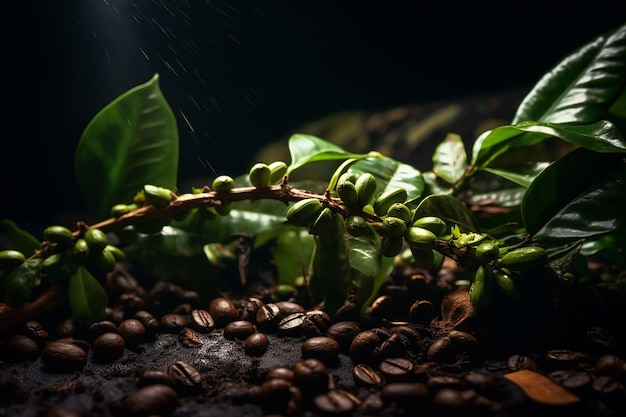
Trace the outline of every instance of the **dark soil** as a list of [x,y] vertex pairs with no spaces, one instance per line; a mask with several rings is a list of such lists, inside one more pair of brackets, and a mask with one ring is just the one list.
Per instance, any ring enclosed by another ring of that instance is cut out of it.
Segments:
[[[21,323],[2,337],[0,371],[0,416],[103,416],[148,415],[195,416],[330,415],[369,416],[439,415],[524,416],[549,413],[609,417],[626,415],[626,343],[622,324],[626,316],[622,293],[615,291],[616,283],[624,280],[624,274],[601,262],[590,264],[594,279],[588,284],[560,286],[556,304],[540,296],[526,304],[497,305],[494,310],[477,313],[469,304],[465,288],[454,291],[455,269],[447,264],[436,277],[419,270],[400,270],[389,278],[369,313],[357,316],[347,307],[334,316],[334,321],[357,320],[360,331],[385,328],[392,334],[407,326],[420,336],[394,350],[379,347],[369,363],[376,371],[384,357],[408,358],[414,369],[396,382],[411,382],[412,395],[394,394],[391,376],[383,386],[364,387],[356,383],[353,370],[357,361],[344,349],[334,361],[325,361],[331,378],[322,392],[347,392],[353,395],[352,405],[344,412],[330,412],[307,396],[309,385],[297,385],[303,400],[296,401],[298,389],[282,397],[260,388],[270,370],[281,367],[292,369],[304,360],[302,347],[306,336],[285,336],[275,331],[266,331],[270,341],[267,351],[259,357],[246,354],[243,341],[226,339],[221,325],[207,333],[193,332],[198,341],[186,344],[179,333],[159,333],[134,348],[125,348],[121,357],[108,361],[96,361],[89,331],[84,328],[71,328],[67,313],[61,309],[25,319],[38,321],[49,334],[39,346],[60,338],[89,350],[85,366],[70,372],[53,371],[43,364],[40,346],[30,359],[23,356],[7,342],[10,336],[24,331]],[[152,311],[157,318],[173,310],[187,317],[193,308],[208,310],[210,300],[222,294],[240,304],[251,295],[269,303],[277,300],[271,281],[254,283],[240,292],[202,296],[179,286],[136,279],[131,272],[123,285],[111,275],[108,282],[110,304],[107,319],[117,324],[140,310]],[[170,408],[166,398],[160,410],[135,414],[123,400],[139,390],[140,376],[144,370],[164,370],[180,360],[188,363],[201,374],[201,383],[191,391],[175,385],[177,398]],[[477,111],[508,117],[520,93],[461,102],[458,114],[467,114],[464,126],[458,115],[451,118],[458,124],[434,124],[422,143],[431,144],[422,152],[431,155],[435,137],[452,130],[470,135],[476,126]],[[564,389],[576,397],[567,397],[563,392],[538,400],[506,377],[521,369],[528,369],[549,379],[543,390]],[[452,103],[404,109],[419,119]],[[410,316],[410,308],[418,299],[432,303],[433,310],[421,316]],[[550,398],[575,398],[567,404],[549,405]],[[309,310],[314,308],[306,298],[290,298]],[[397,120],[391,124],[406,132],[410,123]],[[450,345],[435,352],[432,347],[447,338]],[[370,134],[368,143],[381,145],[380,137]],[[239,308],[240,318],[246,313]]]

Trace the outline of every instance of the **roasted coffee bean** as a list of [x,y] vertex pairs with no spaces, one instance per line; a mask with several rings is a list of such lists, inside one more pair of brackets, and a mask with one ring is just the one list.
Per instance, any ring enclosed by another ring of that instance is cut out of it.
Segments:
[[222,297],[217,297],[210,302],[209,307],[209,313],[213,319],[216,327],[221,328],[225,327],[229,323],[239,319],[239,314],[237,309],[234,303],[229,299]]
[[391,334],[391,330],[387,328],[383,327],[375,327],[370,330],[373,332],[378,336],[381,343],[388,339]]
[[472,335],[466,332],[461,331],[457,330],[453,330],[449,332],[448,337],[451,341],[454,346],[455,350],[460,353],[468,354],[472,354],[476,352],[479,346],[478,340]]
[[278,367],[272,369],[265,375],[265,380],[275,379],[273,378],[283,379],[292,382],[294,373],[292,369],[284,367]]
[[301,312],[297,312],[288,315],[281,319],[278,325],[278,331],[280,335],[287,336],[291,336],[296,337],[304,334],[304,329],[307,325],[312,326],[312,323],[309,322],[307,317],[305,313]]
[[593,327],[586,332],[586,340],[589,347],[593,352],[600,355],[615,352],[618,347],[618,343],[614,335],[609,330],[602,327]]
[[202,344],[202,342],[196,332],[190,328],[185,327],[178,335],[178,339],[181,344],[185,347],[190,348],[196,347]]
[[598,376],[608,376],[613,377],[617,379],[622,380],[626,377],[626,361],[623,360],[618,356],[614,354],[605,354],[598,358],[595,363],[594,368],[594,373]]
[[304,307],[299,304],[293,302],[287,301],[277,301],[273,304],[275,304],[279,307],[280,315],[283,317],[295,313],[303,313],[306,311]]
[[466,410],[468,403],[460,391],[452,388],[442,388],[435,392],[432,397],[432,402],[436,415],[442,415],[446,416],[451,415],[456,415]]
[[366,415],[379,415],[381,411],[384,407],[384,404],[380,392],[373,392],[368,395],[362,402],[359,407],[359,410]]
[[117,327],[114,322],[107,320],[95,322],[88,326],[87,330],[92,341],[101,335],[108,332],[117,332]]
[[429,325],[435,316],[435,310],[433,305],[431,301],[425,300],[416,300],[411,306],[409,310],[409,320],[415,323],[418,323],[424,325]]
[[254,323],[256,322],[256,315],[259,309],[264,303],[258,298],[252,297],[247,300],[241,305],[239,307],[239,318],[242,320],[247,320]]
[[42,361],[46,369],[55,372],[70,372],[80,370],[87,364],[87,353],[81,348],[73,344],[61,341],[52,341],[45,346],[42,351],[41,356]]
[[369,316],[377,320],[381,320],[384,318],[397,318],[400,314],[399,307],[400,303],[393,297],[390,295],[386,294],[378,297],[373,301],[369,309]]
[[180,360],[168,366],[166,372],[174,379],[176,388],[179,393],[188,393],[197,391],[201,387],[202,381],[202,377],[199,371],[188,362]]
[[435,340],[429,347],[427,351],[427,360],[445,363],[452,363],[456,361],[458,353],[449,337],[445,336]]
[[117,331],[124,340],[127,347],[131,348],[135,348],[146,340],[146,331],[145,327],[142,322],[136,319],[127,319],[122,321],[117,328]]
[[29,321],[24,324],[21,333],[25,336],[29,337],[40,345],[42,345],[44,341],[50,337],[48,332],[44,329],[40,323],[36,321]]
[[379,351],[379,357],[381,358],[402,357],[406,355],[407,349],[410,345],[408,338],[401,333],[392,333],[386,340],[381,343]]
[[184,303],[179,305],[172,309],[172,313],[184,315],[190,315],[192,310],[193,310],[192,305],[189,303]]
[[266,351],[269,345],[269,339],[266,334],[260,333],[254,333],[246,338],[244,344],[244,349],[247,355],[252,356],[259,356],[263,355]]
[[146,334],[146,339],[153,339],[160,329],[160,322],[154,315],[149,312],[145,310],[141,310],[134,313],[134,318],[140,321],[144,326]]
[[430,362],[421,363],[415,366],[413,374],[413,381],[418,382],[426,383],[433,375],[433,369],[438,367],[438,364],[435,362],[430,361]]
[[590,373],[582,371],[577,371],[570,369],[562,369],[553,371],[548,374],[548,377],[565,388],[575,393],[581,394],[582,393],[591,387],[592,381],[592,377]]
[[544,361],[547,368],[552,370],[563,369],[572,369],[576,368],[579,362],[577,357],[574,352],[567,350],[549,350],[544,357]]
[[372,363],[378,361],[378,351],[380,340],[378,336],[373,331],[365,330],[354,336],[350,346],[349,351],[351,358],[354,363]]
[[229,323],[224,327],[223,334],[224,337],[229,340],[236,340],[234,339],[242,340],[246,339],[255,332],[255,327],[251,322],[242,320],[236,320]]
[[460,378],[455,376],[447,375],[435,375],[430,378],[427,382],[427,387],[431,393],[435,392],[441,389],[447,388],[451,388],[457,390],[462,390],[465,386],[465,382]]
[[360,318],[360,312],[359,308],[355,303],[348,301],[341,307],[336,311],[333,319],[335,323],[339,322],[350,321],[359,322]]
[[314,310],[310,310],[306,312],[306,315],[310,321],[310,322],[314,324],[316,330],[315,334],[309,334],[305,333],[305,335],[309,337],[325,335],[328,329],[331,324],[331,319],[329,315],[322,310],[316,309]]
[[301,391],[304,397],[311,398],[327,391],[328,389],[330,372],[325,364],[319,360],[314,358],[310,358],[299,362],[293,367],[293,385],[297,386]]
[[313,404],[318,411],[323,414],[336,416],[350,414],[356,407],[358,399],[357,399],[347,391],[339,390],[332,390],[316,396],[313,400]]
[[262,406],[265,414],[277,413],[280,414],[287,414],[290,408],[290,404],[294,393],[292,384],[286,380],[278,378],[273,378],[262,383],[261,390]]
[[331,337],[336,340],[339,344],[341,352],[345,354],[349,353],[350,346],[355,335],[361,331],[360,325],[355,321],[341,321],[331,325],[326,332],[326,336]]
[[118,301],[127,316],[132,316],[135,312],[148,309],[148,303],[145,299],[134,293],[124,293],[118,297]]
[[175,334],[181,332],[188,324],[188,322],[184,315],[169,313],[162,316],[160,322],[160,326],[161,330],[165,333]]
[[418,331],[412,327],[404,325],[399,325],[391,328],[390,331],[393,333],[399,333],[406,337],[406,339],[408,342],[407,349],[414,351],[418,351],[422,337]]
[[57,338],[72,337],[76,334],[76,325],[72,319],[65,319],[60,322],[57,326],[55,332]]
[[106,332],[96,338],[93,343],[94,361],[99,362],[110,362],[118,359],[123,355],[125,347],[125,341],[118,333],[110,332]]
[[142,372],[139,376],[137,386],[140,388],[150,385],[158,384],[165,385],[175,388],[175,380],[166,372],[161,370],[153,369],[147,369]]
[[497,387],[497,380],[493,375],[477,371],[470,371],[463,375],[463,380],[475,390],[479,393],[484,394],[490,394],[496,391]]
[[331,338],[326,336],[318,336],[307,339],[302,345],[301,351],[304,359],[312,358],[320,360],[327,366],[334,366],[337,362],[340,348],[338,342]]
[[356,385],[370,388],[373,387],[380,387],[383,385],[384,381],[383,377],[372,367],[366,364],[358,364],[354,366],[352,374]]
[[592,384],[593,391],[597,393],[602,395],[602,397],[615,398],[623,398],[626,393],[626,388],[624,384],[618,380],[609,376],[603,375],[595,378]]
[[260,307],[257,313],[256,318],[256,322],[258,327],[263,330],[268,332],[272,332],[276,330],[283,316],[281,314],[279,306],[274,303],[268,303]]
[[116,308],[108,306],[105,309],[105,319],[111,321],[117,325],[123,321],[125,317],[125,315],[124,311],[119,308]]
[[537,363],[530,356],[524,355],[516,354],[509,357],[507,361],[507,366],[508,370],[512,371],[516,371],[524,369],[535,371],[538,369]]
[[399,382],[386,384],[381,391],[381,396],[385,404],[390,405],[395,404],[406,407],[407,406],[417,406],[426,403],[429,398],[429,393],[426,384],[417,382]]
[[126,415],[133,417],[147,417],[155,415],[169,415],[174,411],[178,403],[178,396],[175,390],[168,385],[154,384],[142,388],[124,397],[122,401],[122,407]]
[[391,357],[382,361],[379,365],[379,371],[386,381],[390,383],[397,382],[409,382],[412,377],[414,369],[414,365],[412,361],[403,357]]
[[23,362],[35,360],[39,356],[41,349],[39,344],[31,338],[21,334],[15,334],[7,339],[5,342],[4,349],[9,359],[15,362]]
[[201,333],[208,333],[212,332],[215,326],[215,323],[212,317],[208,311],[200,309],[195,309],[191,311],[190,318],[191,316],[190,324],[192,328]]

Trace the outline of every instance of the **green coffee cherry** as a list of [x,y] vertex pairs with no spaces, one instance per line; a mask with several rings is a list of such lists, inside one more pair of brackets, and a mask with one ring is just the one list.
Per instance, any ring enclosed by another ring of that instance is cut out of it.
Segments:
[[436,245],[437,241],[436,235],[432,232],[426,229],[419,227],[412,226],[406,229],[404,236],[405,239],[411,248],[420,249],[424,250],[427,249],[434,249]]
[[66,260],[61,253],[54,253],[43,260],[40,266],[40,271],[39,269],[40,276],[52,283],[58,282],[70,276],[68,270],[69,265],[66,264]]
[[249,170],[249,180],[252,186],[256,188],[265,188],[269,186],[271,181],[271,171],[270,167],[266,164],[262,163],[257,163]]
[[413,255],[415,266],[422,269],[429,270],[434,266],[435,262],[435,251],[431,249],[419,249],[412,247],[410,247],[411,254]]
[[493,270],[493,277],[495,282],[500,289],[509,297],[513,299],[519,299],[522,295],[520,290],[516,281],[520,277],[515,272],[505,268]]
[[402,219],[405,223],[409,223],[411,219],[411,212],[409,208],[405,204],[401,203],[395,203],[391,205],[386,214],[387,216],[396,217]]
[[477,261],[482,264],[490,262],[498,258],[499,254],[499,250],[498,245],[492,242],[484,242],[480,244],[475,248],[475,256]]
[[145,203],[153,205],[156,207],[164,207],[168,205],[172,200],[172,192],[168,189],[148,184],[143,186],[143,192],[145,199]]
[[111,208],[111,212],[110,213],[112,217],[119,217],[130,212],[131,211],[131,206],[126,204],[116,204]]
[[501,264],[506,267],[517,270],[521,270],[539,266],[546,264],[548,260],[548,256],[546,251],[544,248],[536,246],[527,246],[525,247],[517,248],[505,254],[500,260]]
[[286,216],[288,223],[297,226],[308,226],[310,222],[317,218],[317,217],[322,210],[321,202],[317,199],[313,198],[308,198],[296,202],[287,209]]
[[437,217],[433,216],[426,216],[416,220],[413,224],[413,226],[420,227],[429,230],[433,233],[438,237],[444,234],[446,230],[447,226],[445,222],[441,219]]
[[330,208],[326,207],[321,210],[318,216],[311,224],[310,233],[314,235],[330,235],[334,233],[336,225],[335,220],[335,214]]
[[363,235],[367,227],[369,227],[367,220],[363,217],[359,215],[353,214],[345,218],[346,229],[351,235],[357,237]]
[[393,203],[404,203],[408,196],[406,189],[402,188],[394,188],[386,191],[376,198],[373,204],[373,208],[376,214],[380,216],[386,215],[387,212]]
[[9,250],[4,250],[0,251],[0,269],[4,270],[9,271],[25,262],[26,258],[22,252],[15,250],[7,249]]
[[100,250],[96,251],[91,254],[91,258],[95,267],[100,271],[104,273],[108,273],[112,271],[115,267],[116,261],[115,257],[112,252],[105,248]]
[[83,260],[87,258],[89,254],[90,248],[85,238],[80,238],[75,241],[72,251],[74,256],[77,260]]
[[357,173],[353,172],[344,172],[339,178],[337,182],[337,185],[342,182],[347,181],[352,183],[355,184],[358,177]]
[[490,304],[492,295],[492,277],[491,270],[486,266],[482,265],[478,267],[475,275],[474,280],[470,287],[469,292],[470,301],[476,310],[485,309]]
[[387,236],[383,236],[381,242],[381,247],[382,255],[386,257],[395,257],[401,252],[403,244],[403,240],[401,236],[394,236],[391,235]]
[[73,236],[71,231],[67,227],[56,225],[46,227],[43,233],[43,239],[49,242],[68,246],[72,244],[73,240]]
[[270,183],[274,184],[282,181],[283,178],[287,172],[288,167],[286,163],[282,161],[275,161],[271,163],[270,162],[269,167],[271,172]]
[[222,201],[220,205],[216,206],[214,206],[214,209],[217,214],[221,216],[225,216],[229,215],[231,211],[233,206],[233,202],[224,202]]
[[222,175],[215,178],[212,183],[212,189],[216,192],[229,192],[233,189],[235,184],[233,178],[227,175]]
[[110,252],[114,257],[116,262],[118,262],[123,261],[126,257],[126,256],[122,249],[121,249],[117,247],[109,244],[103,249],[106,251]]
[[345,205],[350,208],[354,208],[358,207],[358,197],[356,187],[352,182],[347,181],[343,181],[337,184],[337,193],[338,197],[342,200]]
[[368,173],[363,173],[358,176],[355,183],[354,182],[357,193],[357,201],[358,207],[362,207],[368,204],[372,199],[376,191],[377,185],[375,178],[372,174]]
[[406,229],[406,223],[402,219],[395,217],[388,217],[383,218],[382,225],[382,229],[384,234],[388,236],[401,236],[405,233]]
[[84,235],[84,238],[90,250],[100,250],[104,249],[109,242],[107,237],[105,233],[101,230],[96,228],[92,228],[87,230]]

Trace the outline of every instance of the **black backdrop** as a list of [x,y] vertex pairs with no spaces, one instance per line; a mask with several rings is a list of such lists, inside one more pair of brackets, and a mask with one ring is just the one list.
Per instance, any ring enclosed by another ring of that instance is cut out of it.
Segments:
[[180,179],[226,173],[236,176],[248,170],[252,153],[267,142],[281,137],[295,126],[340,109],[380,109],[400,104],[457,97],[529,86],[562,57],[586,41],[622,23],[616,0],[572,1],[554,5],[549,2],[447,2],[395,1],[232,1],[120,0],[34,1],[2,1],[3,89],[0,218],[11,218],[35,234],[61,214],[80,213],[85,209],[73,175],[73,151],[84,128],[95,114],[118,95],[159,73],[161,89],[177,116],[181,140]]

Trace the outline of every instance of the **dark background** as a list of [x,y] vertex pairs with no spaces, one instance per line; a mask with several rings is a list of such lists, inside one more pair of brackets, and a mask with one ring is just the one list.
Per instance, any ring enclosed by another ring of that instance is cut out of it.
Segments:
[[529,88],[559,59],[592,38],[624,22],[616,1],[524,2],[464,2],[464,6],[446,2],[396,1],[211,1],[137,0],[23,1],[2,2],[3,88],[0,219],[8,217],[35,234],[63,214],[83,213],[84,205],[73,175],[73,152],[84,128],[99,110],[122,93],[160,73],[160,87],[178,119],[181,144],[179,180],[225,173],[235,176],[248,171],[251,155],[266,142],[278,139],[302,123],[342,109],[382,109],[403,104],[455,98],[522,87]]

